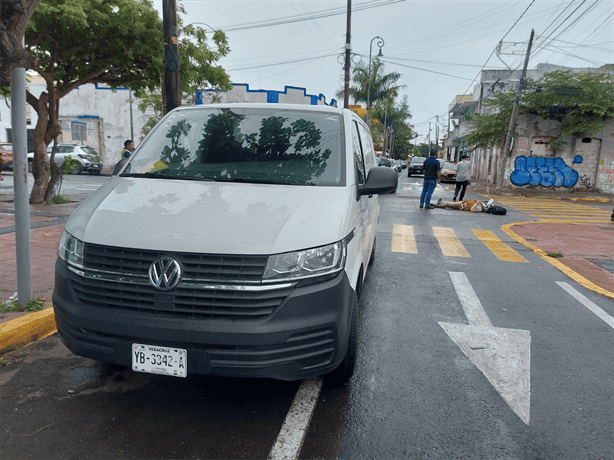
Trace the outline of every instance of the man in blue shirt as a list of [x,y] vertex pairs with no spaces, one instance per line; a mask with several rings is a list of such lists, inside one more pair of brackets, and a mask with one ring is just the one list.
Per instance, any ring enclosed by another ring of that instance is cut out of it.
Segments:
[[423,190],[420,199],[420,208],[431,209],[435,208],[430,203],[431,197],[441,176],[441,166],[439,162],[436,158],[437,152],[433,151],[428,159],[425,161],[423,166],[424,170]]

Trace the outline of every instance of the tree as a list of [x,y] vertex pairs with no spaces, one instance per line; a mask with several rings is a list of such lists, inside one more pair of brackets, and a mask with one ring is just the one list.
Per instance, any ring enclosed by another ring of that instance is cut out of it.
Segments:
[[[33,165],[34,185],[30,198],[31,204],[50,200],[54,183],[61,177],[62,172],[47,155],[47,147],[61,132],[58,120],[60,99],[77,87],[89,83],[101,83],[116,87],[122,86],[131,88],[137,97],[160,86],[160,77],[164,71],[163,24],[149,0],[45,0],[33,13],[25,33],[26,49],[32,58],[23,64],[44,78],[48,89],[37,98],[28,91],[26,99],[38,114],[38,121],[34,131],[35,155]],[[191,40],[183,41],[180,50],[180,71],[189,81],[203,83],[207,81],[217,85],[228,85],[228,75],[220,68],[211,64],[229,51],[223,32],[214,36],[216,50],[206,48],[204,31],[191,28]],[[3,54],[1,68],[9,67]]]
[[[611,75],[603,73],[573,73],[569,71],[556,71],[545,75],[538,81],[527,80],[527,90],[523,92],[518,110],[536,114],[545,119],[555,119],[559,121],[559,136],[570,135],[578,135],[582,133],[597,134],[605,129],[604,117],[614,117],[614,88]],[[501,147],[505,140],[515,97],[515,93],[497,93],[493,98],[485,101],[485,105],[493,109],[492,113],[471,115],[468,120],[475,129],[464,138],[469,144],[486,149],[496,145]]]
[[383,139],[385,129],[388,128],[386,136],[388,147],[390,146],[390,131],[394,127],[394,134],[395,150],[407,155],[410,140],[414,138],[414,133],[408,121],[412,116],[409,110],[409,105],[408,98],[405,94],[399,103],[392,98],[385,99],[378,101],[374,107],[372,107],[371,119],[377,119],[378,123],[372,123],[372,134],[379,139]]
[[614,90],[613,79],[610,74],[589,72],[585,73],[573,73],[569,71],[557,71],[546,75],[537,82],[529,81],[529,90],[523,99],[523,109],[536,113],[544,119],[555,119],[559,121],[559,136],[570,135],[577,135],[581,133],[596,134],[607,128],[604,122],[605,117],[614,117]]
[[0,3],[0,93],[10,82],[10,74],[13,69],[19,67],[30,68],[34,63],[34,56],[22,47],[22,42],[28,22],[41,0],[2,0]]
[[[372,107],[379,101],[389,99],[395,99],[398,95],[399,90],[405,88],[407,85],[398,85],[397,83],[401,76],[398,72],[385,73],[384,63],[376,59],[372,61],[370,78],[371,80],[370,92],[369,89],[369,66],[361,62],[352,69],[352,81],[349,90],[350,95],[354,100],[355,103],[362,102],[367,103],[368,95]],[[344,95],[343,89],[336,94],[337,99],[343,99]]]
[[[206,45],[207,36],[205,30],[191,25],[183,26],[183,21],[178,18],[179,34],[180,79],[183,105],[193,105],[196,101],[196,91],[208,85],[214,86],[218,91],[230,90],[232,87],[228,76],[222,67],[204,66],[193,66],[192,61],[213,63],[230,51],[225,34],[219,30],[213,32],[212,38],[217,47],[215,51],[209,49]],[[142,135],[146,135],[163,116],[161,89],[157,88],[152,91],[148,90],[143,92],[139,99],[138,108],[142,113],[147,115],[148,119],[143,128]],[[198,73],[203,70],[208,73],[204,77]],[[179,10],[184,13],[183,8]]]

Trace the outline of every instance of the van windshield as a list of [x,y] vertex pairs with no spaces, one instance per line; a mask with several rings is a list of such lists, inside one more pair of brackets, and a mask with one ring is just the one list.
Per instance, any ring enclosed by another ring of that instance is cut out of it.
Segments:
[[177,109],[161,122],[139,148],[121,175],[201,180],[256,182],[302,185],[344,185],[344,172],[345,164],[342,152],[343,125],[340,114],[274,108],[231,108],[209,106],[201,108]]

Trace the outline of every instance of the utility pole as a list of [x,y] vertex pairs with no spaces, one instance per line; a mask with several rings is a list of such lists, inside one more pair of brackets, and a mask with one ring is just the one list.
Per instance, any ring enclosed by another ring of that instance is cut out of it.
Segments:
[[351,0],[347,0],[347,30],[346,34],[345,57],[345,72],[344,95],[344,108],[349,108],[349,91],[350,75],[351,53]]
[[26,104],[26,87],[25,68],[19,67],[11,71],[11,110],[13,162],[15,218],[16,260],[18,291],[18,303],[24,308],[31,298],[32,291],[31,286],[31,250],[30,227],[30,212],[28,196],[27,139]]
[[176,8],[176,0],[163,0],[163,27],[164,31],[165,67],[163,95],[165,95],[165,101],[163,97],[163,107],[166,106],[165,114],[177,107],[181,106],[181,96],[179,66],[178,43],[177,17]]
[[498,191],[502,189],[507,162],[511,154],[510,149],[515,130],[515,127],[519,104],[529,61],[533,38],[534,38],[534,30],[532,29],[528,45],[522,72],[519,82],[516,96],[511,116],[505,143],[501,155],[501,159],[500,170],[496,180],[496,190]]
[[436,117],[436,125],[435,129],[436,141],[436,151],[439,152],[439,143],[438,137],[439,127],[438,114]]
[[431,122],[429,122],[428,140],[428,145],[429,157],[430,155],[432,146],[431,145]]
[[387,107],[386,105],[385,112],[384,129],[383,148],[383,153],[385,156],[387,149],[386,150],[387,145]]

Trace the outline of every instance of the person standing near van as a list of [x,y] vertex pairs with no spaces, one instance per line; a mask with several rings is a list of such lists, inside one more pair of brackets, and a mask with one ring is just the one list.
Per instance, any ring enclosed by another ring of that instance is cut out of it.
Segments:
[[434,209],[430,202],[432,194],[441,176],[441,163],[436,159],[437,151],[432,151],[428,159],[425,161],[423,166],[424,170],[423,190],[420,199],[420,208],[430,209]]
[[133,140],[128,139],[124,143],[124,148],[121,154],[121,159],[126,159],[130,157],[134,149],[134,145]]
[[[459,201],[463,201],[467,186],[469,182],[470,173],[470,169],[469,156],[465,155],[461,155],[461,162],[457,166],[457,172],[455,190],[454,194],[453,201],[457,201],[457,196],[459,199]],[[458,195],[460,190],[460,196]]]

